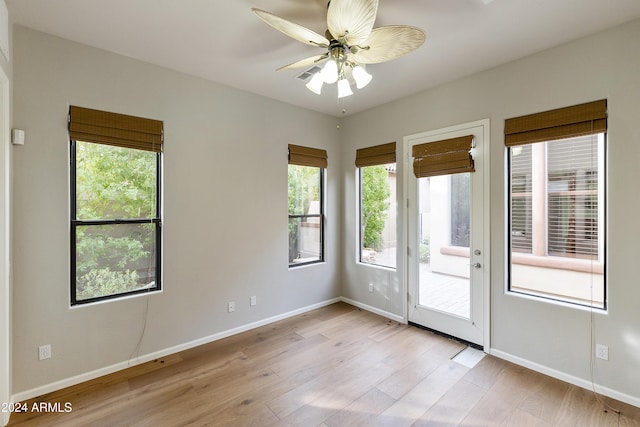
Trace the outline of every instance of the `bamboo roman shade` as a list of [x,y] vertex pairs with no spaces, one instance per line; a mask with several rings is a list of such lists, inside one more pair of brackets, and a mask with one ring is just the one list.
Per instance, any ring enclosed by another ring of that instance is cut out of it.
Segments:
[[450,139],[416,145],[412,149],[414,175],[419,178],[467,172],[474,172],[474,162],[470,152],[473,145],[473,136],[469,135]]
[[509,147],[514,146],[586,135],[604,132],[607,130],[607,99],[588,103],[509,119],[505,120],[505,145]]
[[163,121],[154,120],[73,106],[71,106],[69,114],[69,133],[72,140],[90,142],[155,152],[161,152],[163,148]]
[[306,166],[325,168],[327,167],[327,154],[326,150],[307,147],[299,146],[290,144],[288,145],[289,155],[288,163],[293,165]]
[[380,165],[388,164],[396,162],[396,143],[394,142],[360,149],[356,150],[356,158],[355,163],[356,167],[362,167]]

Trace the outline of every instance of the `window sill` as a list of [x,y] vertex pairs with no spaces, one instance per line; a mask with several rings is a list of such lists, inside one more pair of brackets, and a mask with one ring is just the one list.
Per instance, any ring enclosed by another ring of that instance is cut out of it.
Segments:
[[314,261],[304,262],[289,264],[289,270],[296,269],[297,269],[301,267],[308,267],[320,264],[325,264],[325,261],[321,260],[318,260]]
[[568,298],[564,296],[560,296],[549,294],[532,292],[531,290],[514,288],[506,292],[506,295],[527,300],[541,302],[557,306],[562,307],[607,315],[608,311],[602,302],[597,302],[595,300],[591,306],[590,301]]
[[165,291],[163,286],[162,288],[158,289],[157,288],[144,290],[143,291],[126,293],[127,294],[119,294],[112,296],[96,300],[76,302],[68,305],[71,310],[87,307],[92,307],[97,305],[113,303],[117,302],[152,295],[161,294]]

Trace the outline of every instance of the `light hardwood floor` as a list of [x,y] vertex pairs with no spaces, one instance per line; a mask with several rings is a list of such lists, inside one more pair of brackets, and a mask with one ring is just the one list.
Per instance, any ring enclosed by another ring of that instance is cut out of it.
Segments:
[[[457,425],[480,426],[640,426],[640,409],[598,396],[593,393],[489,356],[471,369],[449,359],[465,346],[414,327],[400,324],[343,303],[333,305],[163,358],[37,398],[32,402],[71,403],[72,411],[68,413],[29,413],[12,415],[9,425],[102,426],[184,426],[188,425],[271,426],[453,426]],[[605,407],[604,403],[620,410],[619,414]]]

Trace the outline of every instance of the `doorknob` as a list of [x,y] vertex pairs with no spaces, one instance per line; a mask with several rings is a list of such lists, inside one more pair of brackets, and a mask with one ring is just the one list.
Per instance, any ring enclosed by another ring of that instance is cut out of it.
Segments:
[[473,267],[477,269],[481,268],[481,264],[478,262],[477,262],[473,264]]

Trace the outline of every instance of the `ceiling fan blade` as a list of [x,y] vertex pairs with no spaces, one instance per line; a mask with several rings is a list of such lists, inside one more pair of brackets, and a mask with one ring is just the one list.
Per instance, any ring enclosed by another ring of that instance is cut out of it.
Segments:
[[301,60],[284,66],[277,69],[277,71],[302,68],[308,67],[315,64],[320,62],[328,58],[329,54],[325,53],[327,54],[319,55],[307,58]]
[[343,37],[347,45],[357,45],[366,41],[372,30],[376,17],[378,6],[378,0],[331,0],[329,4],[327,16],[327,24],[329,32],[336,40],[342,41]]
[[358,63],[366,64],[379,63],[395,59],[416,49],[423,44],[426,38],[426,34],[420,29],[415,27],[399,25],[400,26],[384,26],[372,30],[370,36],[364,43],[360,44],[360,49],[351,56]]
[[263,21],[279,31],[303,43],[315,46],[324,47],[328,47],[329,43],[326,37],[322,36],[311,30],[298,24],[292,22],[269,12],[256,8],[252,8],[252,11]]

